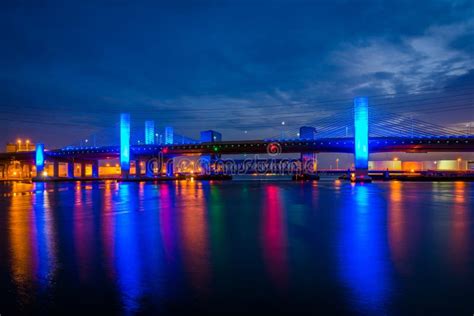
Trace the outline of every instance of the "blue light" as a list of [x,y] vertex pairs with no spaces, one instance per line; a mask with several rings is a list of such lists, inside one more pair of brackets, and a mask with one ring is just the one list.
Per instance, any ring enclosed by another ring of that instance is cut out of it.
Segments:
[[174,134],[173,127],[165,127],[165,144],[173,144],[174,140]]
[[368,147],[368,99],[365,97],[359,97],[354,99],[354,116],[355,138],[355,169],[368,169],[368,160],[369,156]]
[[130,171],[130,114],[126,113],[121,113],[120,128],[120,163],[122,171]]
[[36,146],[36,157],[35,161],[37,173],[37,175],[40,175],[41,171],[42,173],[44,169],[44,144],[40,143],[37,143]]
[[145,121],[145,144],[148,145],[153,145],[155,142],[155,126],[154,121]]

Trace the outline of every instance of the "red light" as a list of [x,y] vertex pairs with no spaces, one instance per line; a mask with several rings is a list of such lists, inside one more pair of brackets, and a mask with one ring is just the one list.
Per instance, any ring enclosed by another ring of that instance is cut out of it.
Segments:
[[168,147],[166,147],[162,149],[162,152],[166,154],[167,152],[168,154]]

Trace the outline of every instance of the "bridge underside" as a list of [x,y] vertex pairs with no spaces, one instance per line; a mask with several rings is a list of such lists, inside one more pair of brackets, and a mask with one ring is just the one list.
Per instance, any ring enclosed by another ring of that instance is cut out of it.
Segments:
[[[321,153],[354,153],[354,140],[350,138],[335,138],[333,139],[276,141],[270,140],[242,141],[233,141],[223,142],[157,146],[158,145],[143,145],[131,147],[131,160],[140,159],[147,160],[160,155],[165,158],[170,158],[178,156],[221,154],[225,155],[248,154],[267,154],[271,145],[277,146],[278,153],[306,153],[310,152]],[[454,138],[447,137],[443,138],[370,138],[369,143],[369,153],[399,152],[414,153],[443,152],[474,152],[474,137],[466,137]],[[44,156],[48,162],[69,162],[73,161],[82,162],[90,162],[99,160],[118,159],[120,155],[120,146],[108,146],[106,147],[80,147],[46,151]],[[34,152],[22,152],[18,153],[0,153],[0,162],[19,161],[25,163],[34,164],[35,158]]]

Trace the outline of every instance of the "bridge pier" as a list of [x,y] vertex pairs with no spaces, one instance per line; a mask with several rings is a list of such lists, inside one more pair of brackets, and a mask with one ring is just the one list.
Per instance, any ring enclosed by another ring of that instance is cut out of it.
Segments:
[[81,164],[81,178],[85,178],[86,176],[86,164],[87,163],[83,162]]
[[135,160],[135,177],[139,178],[140,176],[141,178],[141,169],[140,160]]
[[174,175],[174,164],[173,157],[165,162],[166,166],[166,176],[171,177]]
[[73,179],[75,177],[74,174],[74,161],[68,161],[67,164],[67,177]]
[[54,163],[53,161],[53,175],[51,175],[55,178],[59,177],[59,162],[55,161]]
[[94,178],[98,178],[99,176],[99,161],[96,160],[92,162],[92,177]]
[[130,114],[126,113],[122,113],[120,119],[120,160],[121,174],[122,178],[128,178],[130,174]]
[[154,167],[154,159],[150,159],[146,162],[145,167],[146,168],[145,173],[146,177],[150,177],[148,178],[154,177],[154,171],[153,173]]
[[44,161],[45,163],[44,154],[44,144],[40,143],[37,143],[36,146],[35,158],[36,172],[36,177],[41,177],[44,170]]

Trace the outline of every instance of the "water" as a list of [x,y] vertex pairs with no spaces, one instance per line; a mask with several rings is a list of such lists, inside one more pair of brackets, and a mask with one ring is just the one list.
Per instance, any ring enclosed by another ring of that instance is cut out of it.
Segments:
[[266,314],[337,313],[346,314],[455,314],[472,315],[474,311],[474,183],[416,183],[386,182],[358,185],[336,181],[323,181],[311,183],[249,181],[217,183],[184,181],[158,184],[105,182],[100,183],[18,184],[0,185],[0,314],[5,315],[24,313],[43,314],[57,312],[94,313],[98,311],[126,314],[140,313],[242,315],[251,311]]

